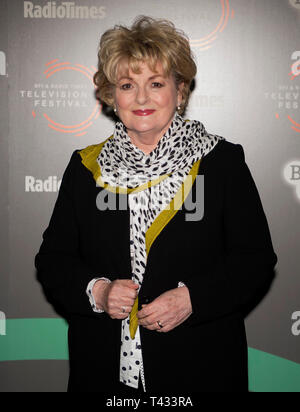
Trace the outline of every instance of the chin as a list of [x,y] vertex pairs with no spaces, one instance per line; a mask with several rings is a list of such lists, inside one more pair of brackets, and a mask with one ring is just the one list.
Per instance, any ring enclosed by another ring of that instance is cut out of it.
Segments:
[[136,121],[131,123],[132,127],[132,129],[134,129],[139,132],[145,132],[152,129],[157,127],[157,122],[149,121],[143,119],[140,121]]

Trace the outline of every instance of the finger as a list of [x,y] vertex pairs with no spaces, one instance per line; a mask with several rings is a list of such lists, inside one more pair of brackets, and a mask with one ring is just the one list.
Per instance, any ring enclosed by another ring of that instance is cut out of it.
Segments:
[[135,289],[135,290],[139,288],[139,284],[138,284],[132,280],[131,279],[127,279],[126,281],[125,279],[124,286],[125,286],[131,289]]
[[126,299],[133,299],[135,300],[138,294],[138,292],[129,287],[122,285],[124,286],[118,286],[120,287],[111,290],[108,296],[109,296],[110,299],[114,301],[118,301]]
[[[158,321],[156,321],[156,322],[147,326],[144,326],[145,328],[150,330],[154,330],[158,332],[167,332],[169,327],[167,325],[163,325],[163,327],[159,326]],[[159,322],[162,324],[164,324],[161,321]]]
[[132,282],[131,286],[130,284],[129,286],[134,289],[138,289],[139,287],[139,285],[133,281]]
[[123,313],[123,311],[119,309],[120,310],[116,311],[108,312],[108,314],[112,319],[116,319],[123,320],[127,318],[129,314],[127,312]]
[[157,323],[158,329],[157,327],[157,332],[163,332],[165,333],[170,331],[175,328],[175,325],[171,323],[170,324],[166,321],[160,321],[160,324],[164,326],[162,327],[160,327]]
[[139,311],[138,311],[137,315],[138,319],[143,319],[154,314],[155,312],[155,308],[151,303],[143,306],[145,306],[144,308]]
[[167,327],[160,328],[160,326],[157,330],[156,328],[157,332],[161,333],[168,332],[168,331]]
[[156,324],[151,324],[153,325],[145,326],[146,329],[155,331],[156,330],[157,330],[158,325]]
[[121,308],[119,307],[128,306],[132,308],[135,302],[135,298],[124,298],[126,297],[123,298],[116,301],[116,307]]
[[118,317],[121,315],[123,319],[127,317],[131,313],[133,306],[133,304],[123,303],[124,304],[119,303],[118,305],[112,306],[110,308],[107,313],[111,316],[111,315],[118,316]]
[[126,295],[132,297],[132,298],[136,298],[138,296],[139,290],[139,285],[138,285],[134,283],[130,285],[127,285],[125,291],[126,291]]
[[125,306],[125,305],[123,306],[119,309],[122,314],[126,314],[130,313],[131,309],[130,306]]
[[[147,316],[144,315],[143,317],[143,313],[141,309],[137,314],[138,321],[139,320],[146,318]],[[143,308],[149,305],[146,304],[143,304],[142,307]]]
[[126,319],[129,315],[132,309],[132,306],[128,305],[121,305],[123,306],[117,305],[119,306],[115,307],[108,312],[109,315],[117,319]]
[[120,279],[122,280],[118,280],[117,285],[118,283],[118,286],[123,288],[127,288],[131,290],[135,290],[139,289],[139,285],[132,280],[130,279]]
[[128,288],[127,292],[127,296],[135,300],[138,296],[138,291],[136,291],[131,289],[129,290]]
[[139,324],[142,326],[158,326],[157,321],[158,318],[157,314],[156,314],[140,319],[139,320]]
[[129,285],[133,286],[134,285],[138,285],[131,279],[118,279],[118,282],[121,283],[125,284],[129,286]]
[[152,322],[150,323],[143,323],[143,325],[140,321],[139,324],[139,325],[149,330],[153,330],[154,331],[158,329],[160,329],[160,327],[158,325],[157,321]]
[[128,314],[126,313],[127,314],[122,314],[118,313],[120,314],[116,314],[109,316],[112,318],[110,319],[125,320],[127,317],[128,319]]

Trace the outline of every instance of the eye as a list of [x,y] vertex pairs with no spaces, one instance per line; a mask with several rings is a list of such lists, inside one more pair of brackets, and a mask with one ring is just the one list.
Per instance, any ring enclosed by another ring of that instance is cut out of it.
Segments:
[[130,89],[132,85],[129,83],[127,83],[122,85],[119,87],[123,90],[129,90]]
[[154,88],[159,88],[163,87],[163,84],[162,84],[158,82],[153,82],[152,85]]

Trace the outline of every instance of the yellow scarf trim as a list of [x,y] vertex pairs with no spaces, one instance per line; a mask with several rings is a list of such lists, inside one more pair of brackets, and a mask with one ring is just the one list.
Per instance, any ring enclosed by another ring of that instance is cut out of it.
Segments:
[[[201,159],[194,163],[194,164],[182,185],[170,203],[157,217],[149,228],[146,233],[146,252],[148,257],[152,244],[162,231],[175,215],[181,208],[187,197],[192,187],[198,173],[201,161]],[[138,325],[138,320],[137,316],[138,310],[138,297],[137,297],[131,312],[130,315],[130,325],[129,327],[131,339],[134,339]]]
[[137,193],[158,184],[166,179],[170,176],[169,174],[163,175],[156,179],[150,181],[136,188],[119,187],[115,187],[110,185],[102,180],[101,169],[97,161],[98,158],[104,145],[109,139],[113,138],[113,135],[107,139],[103,142],[97,145],[92,145],[78,152],[82,159],[82,163],[92,174],[98,186],[104,188],[109,191],[113,193],[126,194]]

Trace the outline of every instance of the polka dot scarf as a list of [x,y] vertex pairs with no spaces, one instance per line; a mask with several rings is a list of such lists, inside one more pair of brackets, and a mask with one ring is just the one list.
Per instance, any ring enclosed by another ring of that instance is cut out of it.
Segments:
[[[170,127],[161,139],[155,149],[147,155],[132,143],[125,126],[121,121],[116,124],[113,138],[107,140],[97,160],[100,167],[103,181],[111,186],[137,190],[131,191],[128,197],[130,212],[130,243],[132,274],[132,279],[141,287],[147,263],[145,236],[148,229],[162,210],[166,209],[192,168],[193,164],[210,152],[223,137],[207,133],[203,124],[198,121],[184,121],[180,115],[176,113]],[[137,389],[140,377],[145,392],[146,390],[142,352],[142,345],[139,326],[133,341],[130,336],[129,317],[122,321],[120,364],[120,382]],[[154,185],[138,190],[146,183],[162,176],[166,177]]]

